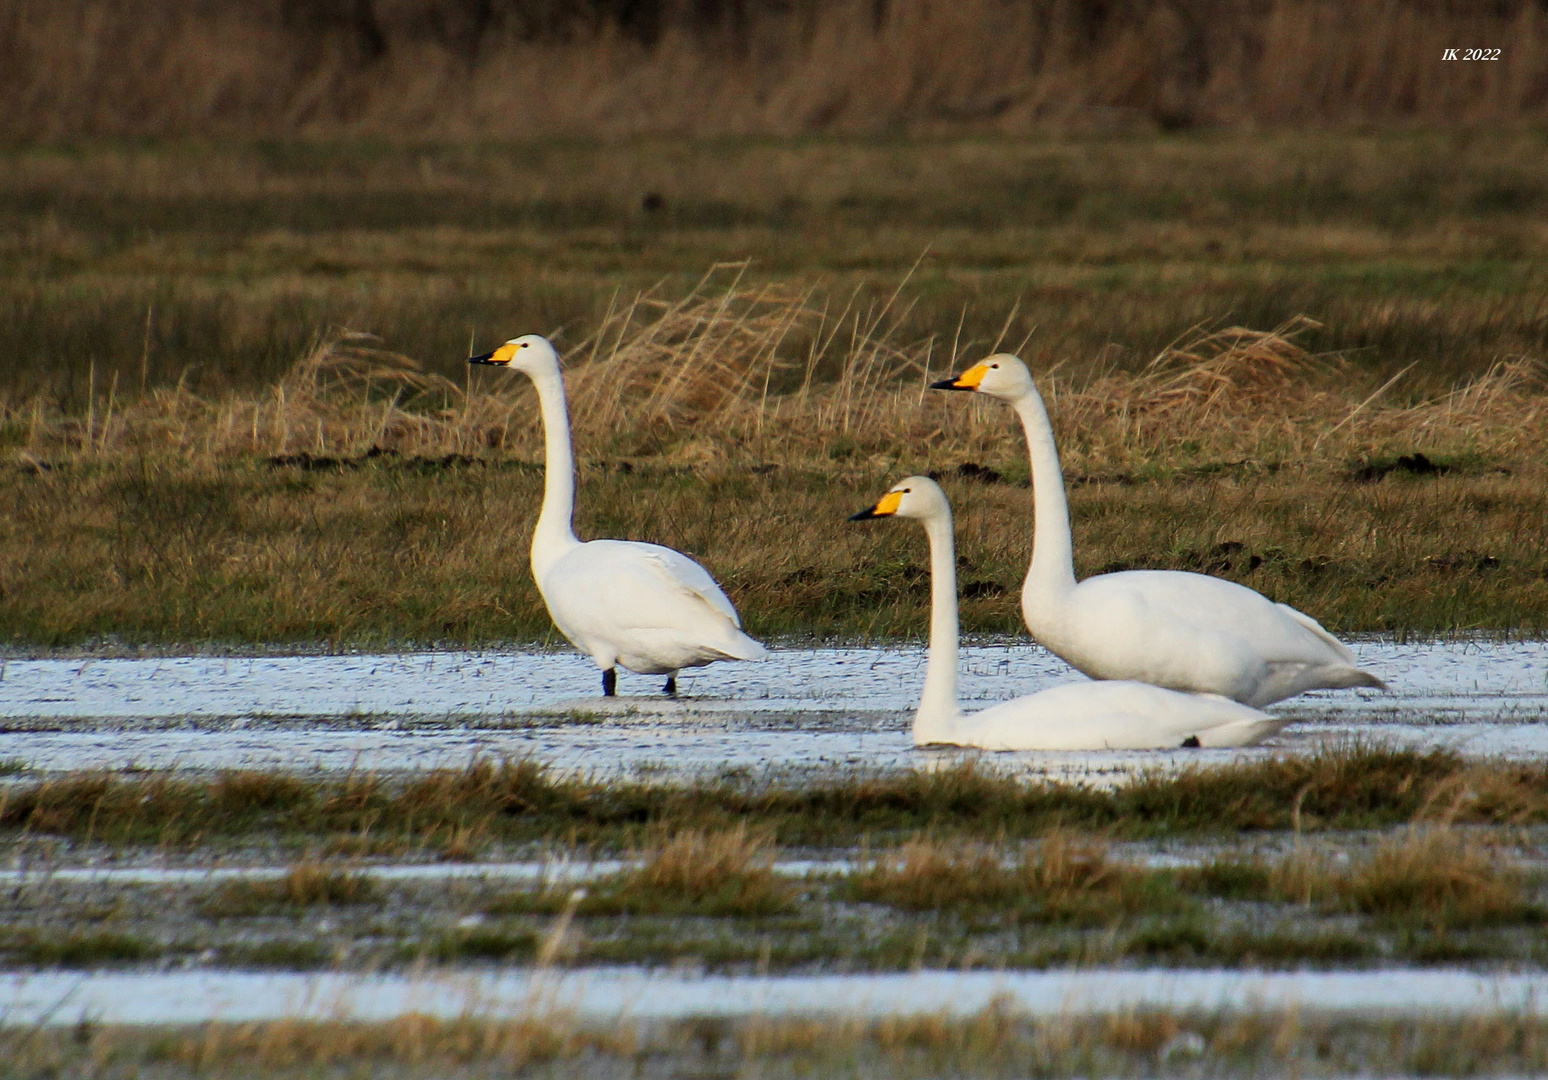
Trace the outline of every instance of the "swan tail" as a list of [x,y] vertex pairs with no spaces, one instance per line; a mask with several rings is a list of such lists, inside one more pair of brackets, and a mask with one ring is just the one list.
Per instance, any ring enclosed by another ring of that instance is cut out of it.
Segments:
[[726,654],[727,658],[748,661],[763,661],[769,653],[764,645],[737,629],[732,629],[724,642],[717,646],[718,650]]
[[1324,673],[1328,681],[1321,684],[1325,688],[1342,689],[1363,687],[1389,691],[1390,687],[1379,677],[1371,673],[1355,667],[1338,667],[1330,669],[1326,669]]

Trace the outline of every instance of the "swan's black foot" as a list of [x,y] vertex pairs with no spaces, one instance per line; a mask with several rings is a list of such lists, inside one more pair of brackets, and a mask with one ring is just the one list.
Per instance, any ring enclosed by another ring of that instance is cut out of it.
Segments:
[[668,677],[664,686],[663,691],[667,696],[674,697],[677,695],[677,683],[675,674]]
[[616,688],[617,678],[616,669],[610,668],[603,671],[602,676],[603,693],[605,697],[612,697],[616,696]]

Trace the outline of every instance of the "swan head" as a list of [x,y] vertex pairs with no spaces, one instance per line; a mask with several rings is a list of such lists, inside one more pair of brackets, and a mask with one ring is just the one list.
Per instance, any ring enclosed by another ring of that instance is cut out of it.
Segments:
[[469,358],[467,362],[471,365],[493,366],[522,371],[530,375],[541,369],[558,365],[558,357],[550,342],[540,335],[533,334],[512,339],[491,352]]
[[935,481],[919,476],[911,476],[899,482],[873,506],[851,516],[849,521],[859,521],[892,516],[917,519],[930,519],[949,513],[949,506],[945,494]]
[[1013,400],[1024,396],[1035,389],[1031,374],[1023,361],[1012,354],[1000,353],[989,357],[951,379],[942,380],[931,384],[934,389],[974,391],[1006,400]]

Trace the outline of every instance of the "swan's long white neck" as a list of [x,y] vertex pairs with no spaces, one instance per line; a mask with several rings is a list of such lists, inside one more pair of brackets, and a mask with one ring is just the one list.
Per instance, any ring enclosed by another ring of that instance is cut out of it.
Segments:
[[1067,499],[1053,430],[1041,394],[1034,387],[1011,402],[1023,426],[1029,453],[1035,512],[1033,555],[1024,586],[1024,605],[1034,595],[1043,603],[1059,600],[1075,586],[1071,529]]
[[540,588],[549,568],[571,549],[579,545],[572,526],[574,499],[574,469],[569,422],[563,383],[558,366],[555,362],[530,373],[538,394],[545,441],[545,483],[543,503],[535,528],[531,550],[531,564],[535,580]]
[[920,703],[913,722],[912,734],[914,745],[950,742],[960,713],[957,697],[958,637],[958,602],[952,521],[949,509],[923,520],[929,543],[931,562],[931,620],[926,675]]

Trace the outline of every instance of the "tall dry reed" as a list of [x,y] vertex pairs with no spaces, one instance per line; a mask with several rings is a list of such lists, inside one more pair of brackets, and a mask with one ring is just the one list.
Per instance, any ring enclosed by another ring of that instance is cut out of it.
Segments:
[[[904,288],[879,304],[821,305],[810,291],[779,285],[747,286],[734,274],[709,277],[682,299],[665,300],[647,292],[616,308],[566,358],[566,381],[578,450],[583,457],[658,458],[686,464],[763,461],[838,463],[971,455],[1013,465],[1023,459],[1019,432],[998,403],[928,392],[927,383],[979,357],[946,340],[903,338]],[[1336,356],[1311,355],[1297,343],[1305,319],[1268,330],[1199,327],[1139,370],[1075,376],[1058,369],[1036,372],[1053,416],[1067,469],[1075,473],[1154,462],[1267,462],[1346,465],[1351,459],[1415,450],[1527,460],[1548,445],[1548,382],[1540,359],[1504,358],[1485,374],[1448,392],[1412,402],[1398,396],[1403,376],[1377,383]],[[339,332],[319,341],[283,378],[261,393],[204,398],[177,386],[124,396],[116,385],[100,388],[84,415],[63,413],[43,399],[0,402],[0,424],[11,436],[13,459],[28,468],[64,459],[162,455],[202,461],[254,455],[356,458],[366,454],[541,456],[540,426],[527,381],[514,373],[484,369],[461,384],[423,372],[412,359],[385,351],[362,335]]]

